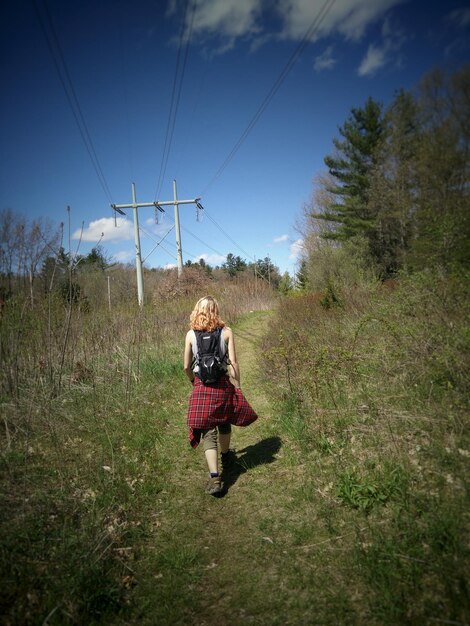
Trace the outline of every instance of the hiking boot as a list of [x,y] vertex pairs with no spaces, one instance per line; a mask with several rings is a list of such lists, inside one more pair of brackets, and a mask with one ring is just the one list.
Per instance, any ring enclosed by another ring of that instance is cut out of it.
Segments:
[[219,496],[222,492],[222,482],[220,476],[216,476],[218,477],[210,477],[208,484],[206,488],[206,493],[210,495],[217,496]]
[[222,470],[227,470],[231,468],[235,465],[237,458],[235,453],[233,450],[229,450],[225,453],[221,453],[221,458]]

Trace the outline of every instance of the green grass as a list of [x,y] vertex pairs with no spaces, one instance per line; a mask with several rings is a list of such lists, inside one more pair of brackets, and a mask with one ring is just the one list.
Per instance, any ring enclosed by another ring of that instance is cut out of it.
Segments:
[[468,354],[466,315],[469,300],[461,284],[453,284],[457,291],[453,294],[448,284],[419,275],[414,281],[407,278],[396,292],[368,292],[362,299],[354,292],[349,306],[347,293],[342,298],[342,308],[326,309],[308,297],[289,300],[289,317],[281,313],[272,323],[262,349],[268,361],[264,387],[273,400],[277,424],[286,448],[296,486],[292,493],[292,519],[286,519],[285,533],[304,551],[312,568],[319,570],[329,563],[323,585],[316,589],[315,601],[325,608],[317,611],[318,623],[335,623],[325,607],[333,607],[333,595],[343,597],[341,623],[376,624],[469,623],[469,591],[465,572],[469,568],[468,435]]
[[[40,378],[25,386],[18,400],[5,404],[6,438],[1,459],[2,471],[2,516],[0,521],[2,585],[1,602],[6,623],[92,623],[113,622],[131,606],[135,585],[134,561],[153,530],[152,510],[155,500],[165,488],[170,467],[165,449],[170,431],[169,426],[178,414],[179,406],[175,401],[175,392],[184,385],[179,354],[167,340],[165,353],[148,347],[144,355],[137,344],[119,345],[119,334],[113,352],[88,355],[86,379],[74,382],[70,377],[74,369],[64,370],[64,384],[59,394],[48,392],[47,381]],[[27,376],[21,370],[23,354],[16,356],[18,376]]]
[[37,367],[29,373],[23,352],[11,372],[23,383],[19,397],[4,396],[5,428],[1,459],[0,557],[2,572],[1,603],[5,624],[182,624],[279,626],[303,624],[389,626],[443,623],[469,624],[468,551],[468,434],[464,360],[461,352],[468,338],[456,309],[441,307],[438,286],[414,289],[361,299],[356,294],[353,308],[343,294],[343,307],[326,309],[301,296],[288,302],[289,314],[261,311],[245,314],[234,326],[242,374],[242,389],[261,417],[248,429],[235,429],[233,440],[239,462],[225,478],[228,490],[224,498],[212,499],[203,492],[207,474],[202,451],[189,449],[185,417],[190,386],[181,369],[183,324],[167,325],[163,336],[150,318],[130,319],[124,330],[107,330],[108,317],[94,318],[83,334],[103,343],[99,349],[72,335],[91,347],[86,355],[89,378],[73,382],[73,353],[67,353],[62,389],[53,393]]
[[387,465],[382,471],[368,472],[362,472],[357,468],[343,471],[338,475],[336,489],[336,496],[345,504],[358,509],[367,513],[371,511],[374,506],[385,504],[392,496],[400,496],[404,500],[407,483],[407,474],[401,466],[393,466]]

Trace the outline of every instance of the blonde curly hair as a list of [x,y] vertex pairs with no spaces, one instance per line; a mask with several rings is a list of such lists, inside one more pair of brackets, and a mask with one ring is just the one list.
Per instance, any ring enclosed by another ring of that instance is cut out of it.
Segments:
[[193,330],[201,330],[210,332],[219,327],[224,327],[225,323],[220,316],[218,302],[211,296],[206,296],[198,300],[190,316],[190,328]]

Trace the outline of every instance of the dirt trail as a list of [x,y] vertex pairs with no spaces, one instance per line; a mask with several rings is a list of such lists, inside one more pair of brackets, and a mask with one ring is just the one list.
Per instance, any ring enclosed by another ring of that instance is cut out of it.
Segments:
[[247,624],[258,626],[288,626],[291,602],[298,604],[299,592],[293,592],[290,580],[286,575],[286,559],[289,542],[289,525],[295,505],[292,496],[292,477],[297,471],[297,459],[279,434],[279,424],[271,415],[268,399],[260,388],[258,367],[259,343],[266,331],[271,312],[256,312],[247,316],[234,327],[243,392],[259,416],[258,421],[246,428],[233,428],[231,447],[236,451],[237,461],[231,470],[221,474],[227,492],[219,499],[205,494],[208,474],[202,447],[192,450],[187,439],[186,414],[190,388],[187,383],[177,390],[179,398],[176,422],[168,422],[164,447],[157,447],[161,462],[172,468],[165,485],[155,500],[155,528],[146,545],[148,560],[139,580],[142,602],[151,595],[154,613],[146,625],[158,623],[197,626],[235,626]]
[[267,399],[256,383],[257,356],[259,351],[258,344],[265,332],[269,314],[257,314],[245,319],[235,330],[238,360],[240,364],[242,389],[259,416],[258,420],[247,428],[234,428],[231,447],[235,449],[238,461],[234,468],[223,476],[227,492],[222,499],[209,498],[201,514],[203,521],[203,535],[198,539],[206,545],[210,563],[206,566],[199,612],[195,623],[203,625],[243,623],[248,618],[245,608],[244,595],[251,592],[256,567],[253,552],[263,543],[269,544],[269,538],[263,537],[258,524],[271,503],[268,492],[281,445],[280,439],[272,432]]

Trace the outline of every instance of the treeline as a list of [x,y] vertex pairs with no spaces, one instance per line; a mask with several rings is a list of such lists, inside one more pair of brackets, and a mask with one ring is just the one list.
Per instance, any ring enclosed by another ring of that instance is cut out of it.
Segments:
[[[42,219],[30,220],[7,209],[0,212],[0,301],[4,304],[15,295],[30,300],[31,307],[50,296],[58,296],[65,301],[89,307],[109,305],[113,302],[136,302],[136,281],[134,264],[116,263],[99,243],[87,254],[80,254],[78,250],[64,251],[64,225],[55,226],[52,222]],[[288,273],[282,277],[278,267],[267,257],[249,261],[230,252],[221,265],[211,266],[202,257],[196,261],[187,260],[184,267],[185,278],[177,289],[178,279],[176,269],[144,268],[144,277],[146,300],[150,301],[156,297],[178,295],[187,291],[187,284],[191,283],[202,288],[208,286],[208,281],[222,282],[226,281],[259,284],[283,291],[289,290],[293,285]]]
[[53,250],[57,250],[60,240],[60,229],[55,227],[51,222],[41,219],[30,221],[16,214],[11,209],[5,209],[0,214],[0,299],[4,301],[20,290],[26,291],[33,300],[38,277],[42,272],[44,263]]
[[78,276],[88,273],[98,271],[102,272],[119,264],[113,264],[102,247],[98,245],[85,255],[70,251],[66,252],[63,246],[63,224],[55,225],[50,220],[41,218],[30,220],[8,209],[0,211],[0,299],[4,303],[13,296],[21,294],[29,298],[33,307],[36,301],[53,292],[60,292],[65,299],[80,300],[80,286]]
[[262,258],[252,261],[248,261],[241,257],[230,252],[226,255],[226,260],[219,266],[212,267],[201,257],[196,263],[189,260],[185,263],[185,267],[201,267],[210,277],[227,277],[232,279],[244,275],[251,275],[255,277],[266,281],[275,288],[278,288],[282,279],[278,267],[273,263],[269,257]]
[[305,211],[305,252],[301,272],[307,276],[313,288],[324,288],[336,282],[352,283],[365,273],[371,273],[383,279],[392,277],[404,270],[440,269],[446,271],[458,270],[468,265],[470,258],[469,236],[470,232],[469,187],[470,155],[470,66],[466,65],[450,76],[437,69],[426,75],[414,92],[400,90],[387,108],[369,97],[362,108],[353,108],[333,142],[334,150],[323,159],[328,170],[317,177],[312,201]]

